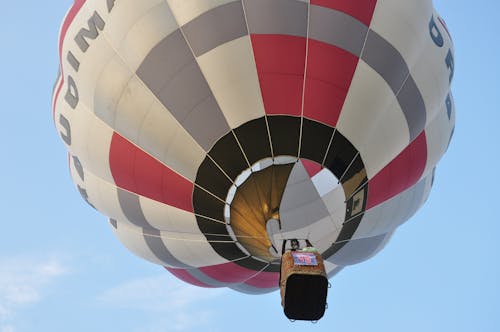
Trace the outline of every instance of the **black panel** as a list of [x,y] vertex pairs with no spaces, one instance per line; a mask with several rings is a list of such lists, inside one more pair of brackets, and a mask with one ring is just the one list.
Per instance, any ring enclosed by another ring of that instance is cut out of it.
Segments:
[[334,128],[328,126],[308,119],[304,118],[302,128],[302,136],[300,157],[315,161],[315,162],[322,164],[331,139],[334,132]]
[[[226,225],[197,215],[197,222],[199,227],[214,250],[222,257],[228,260],[232,261],[236,264],[245,268],[257,271],[263,270],[268,264],[249,257],[243,252],[240,249],[234,242],[234,241],[228,233]],[[278,267],[272,272],[278,271]]]
[[199,168],[197,174],[196,183],[200,186],[218,197],[223,200],[225,200],[232,183],[224,174],[214,163],[211,159],[207,157],[202,163]]
[[222,257],[230,261],[232,261],[240,259],[247,256],[233,243],[224,243],[212,242],[210,243],[213,249]]
[[339,179],[340,179],[357,154],[357,151],[351,143],[342,135],[337,130],[334,135],[333,140],[328,153],[325,162],[325,166]]
[[[362,158],[361,160],[361,155],[358,154],[358,155],[340,181],[340,182],[344,183],[350,180],[356,175],[361,174],[366,175],[366,172],[363,171],[365,167],[365,163],[364,165]],[[366,181],[360,181],[360,185]]]
[[238,128],[234,129],[234,131],[250,164],[253,164],[262,159],[272,157],[265,118],[256,119],[246,123]]
[[230,132],[218,141],[216,145],[212,149],[209,154],[215,161],[233,181],[246,169],[249,167],[234,136],[232,132]]
[[226,225],[224,223],[208,219],[202,216],[196,216],[199,228],[207,238],[211,241],[218,241],[233,242],[233,240],[229,234],[228,234]]
[[236,245],[230,235],[228,234],[226,225],[222,223],[218,222],[199,216],[197,216],[197,222],[199,227],[212,247],[220,256],[230,260],[240,259],[246,256]]
[[363,216],[364,215],[361,215],[343,224],[342,230],[341,231],[336,241],[337,242],[342,242],[351,239],[359,225]]
[[224,203],[219,200],[201,189],[195,186],[193,193],[193,203],[194,209],[196,214],[201,215],[217,220],[224,221]]
[[268,264],[254,259],[250,257],[247,257],[247,258],[233,262],[236,264],[245,268],[257,271],[260,271],[264,269]]
[[284,155],[297,156],[298,154],[299,139],[300,133],[300,118],[288,116],[268,116],[268,121],[274,154],[275,156]]

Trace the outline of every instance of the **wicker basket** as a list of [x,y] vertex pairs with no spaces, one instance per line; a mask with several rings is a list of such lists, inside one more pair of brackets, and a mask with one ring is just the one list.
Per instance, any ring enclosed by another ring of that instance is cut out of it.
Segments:
[[289,319],[296,320],[306,320],[315,321],[320,319],[324,314],[326,306],[326,301],[328,285],[328,281],[323,260],[320,254],[316,252],[292,251],[287,251],[282,257],[281,268],[280,291],[285,314]]

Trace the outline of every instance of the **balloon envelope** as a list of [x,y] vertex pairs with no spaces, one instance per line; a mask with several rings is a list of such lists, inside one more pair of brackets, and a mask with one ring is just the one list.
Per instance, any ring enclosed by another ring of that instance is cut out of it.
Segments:
[[84,200],[110,218],[113,231],[128,249],[147,260],[164,266],[175,276],[194,285],[209,287],[229,287],[245,293],[264,293],[277,289],[281,248],[284,239],[308,239],[322,254],[330,277],[348,265],[364,261],[382,249],[396,229],[416,212],[429,196],[437,163],[446,150],[453,132],[455,117],[450,85],[454,69],[452,40],[443,21],[435,11],[431,0],[375,0],[353,1],[297,0],[122,0],[76,0],[62,23],[59,47],[61,66],[53,97],[53,114],[56,127],[69,152],[69,164],[72,177]]

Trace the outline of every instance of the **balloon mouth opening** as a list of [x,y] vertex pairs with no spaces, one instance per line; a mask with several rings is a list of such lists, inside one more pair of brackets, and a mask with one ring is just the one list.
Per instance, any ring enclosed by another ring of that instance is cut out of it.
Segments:
[[[312,223],[304,220],[295,220],[290,212],[288,198],[283,202],[283,198],[288,187],[293,186],[296,166],[300,167],[312,187],[312,177],[324,169],[318,164],[292,156],[278,156],[280,157],[262,159],[243,171],[236,179],[228,192],[224,209],[224,219],[228,233],[236,245],[247,255],[267,263],[279,263],[281,242],[289,235],[306,239]],[[326,170],[331,183],[338,184],[338,180],[330,171]],[[282,215],[282,201],[285,209]],[[306,173],[306,165],[309,166]],[[302,166],[297,164],[302,162]]]
[[[274,166],[293,165],[299,161],[299,158],[290,156],[279,156],[274,158],[266,158],[259,161],[255,163],[249,168],[243,171],[236,179],[233,184],[230,188],[226,197],[226,203],[224,211],[224,218],[228,226],[231,222],[231,218],[230,207],[234,199],[239,188],[252,177],[253,174],[257,173]],[[272,212],[274,216],[279,216],[279,209],[277,210],[273,210]],[[264,208],[267,210],[270,208],[268,206]]]

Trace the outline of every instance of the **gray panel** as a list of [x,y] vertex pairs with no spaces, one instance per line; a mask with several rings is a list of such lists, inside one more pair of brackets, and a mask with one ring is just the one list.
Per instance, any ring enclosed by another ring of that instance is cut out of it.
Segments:
[[426,183],[426,179],[423,179],[402,194],[398,195],[399,199],[399,207],[396,213],[395,209],[395,215],[390,217],[393,221],[391,225],[392,230],[394,230],[401,225],[411,218],[418,210],[422,204],[425,193]]
[[229,126],[216,102],[214,97],[198,65],[181,32],[177,31],[168,36],[156,46],[146,58],[139,68],[137,74],[153,92],[161,102],[192,137],[207,151],[216,141],[230,130]]
[[365,48],[361,57],[366,63],[384,78],[396,95],[397,93],[404,83],[409,74],[409,70],[405,61],[400,52],[381,36],[372,30],[370,30],[366,41]]
[[312,224],[329,216],[329,212],[324,202],[317,191],[302,163],[298,161],[293,168],[284,191],[280,206],[281,232],[289,232],[304,228]]
[[310,177],[302,163],[298,161],[294,166],[288,179],[280,206],[280,210],[285,211],[293,208],[297,206],[312,202],[320,198],[320,196]]
[[141,228],[154,229],[149,223],[144,215],[141,207],[140,202],[139,196],[133,193],[117,188],[118,194],[118,200],[124,214],[129,221],[136,226]]
[[146,57],[136,72],[138,76],[154,94],[158,94],[173,77],[183,68],[195,60],[180,30],[177,30],[165,38],[157,45],[156,45]]
[[149,230],[143,229],[143,234],[145,241],[149,248],[157,258],[168,265],[172,266],[176,268],[181,268],[185,269],[188,268],[192,268],[192,267],[181,262],[174,257],[169,251],[163,242],[160,231],[158,230],[152,230],[154,229]]
[[308,4],[302,1],[288,0],[244,0],[244,6],[250,33],[255,34],[280,34],[307,37]]
[[289,232],[305,228],[329,216],[329,213],[322,199],[319,199],[315,201],[306,205],[298,206],[293,210],[284,211],[280,211],[280,216],[282,228],[281,231],[284,232]]
[[373,69],[384,78],[396,96],[407,121],[410,133],[410,141],[414,139],[421,133],[425,126],[426,120],[426,110],[423,98],[415,82],[411,76],[407,64],[399,51],[381,36],[372,30],[370,30],[367,39],[365,47],[361,58]]
[[158,259],[172,266],[180,268],[190,268],[191,266],[185,264],[176,259],[168,250],[162,240],[160,231],[151,226],[145,217],[140,204],[140,200],[138,195],[119,189],[118,190],[118,197],[120,205],[126,217],[131,223],[140,228],[142,228],[144,239],[149,248]]
[[386,243],[386,238],[389,239],[391,234],[384,234],[379,236],[356,240],[350,240],[347,244],[331,257],[327,260],[337,265],[344,266],[356,264],[366,260],[373,256],[384,247]]
[[214,144],[231,130],[213,95],[211,95],[198,105],[191,111],[187,117],[181,124],[183,126],[205,151],[210,151]]
[[[178,72],[160,93],[159,99],[180,123],[206,151],[215,143],[214,136],[217,139],[223,136],[230,131],[229,126],[212,93],[197,63],[194,61]],[[200,133],[200,127],[204,129]]]
[[199,56],[227,42],[248,34],[246,24],[245,18],[241,2],[237,1],[226,4],[211,10],[201,15],[192,21],[183,26],[182,29],[195,55]]
[[163,88],[158,96],[160,100],[181,124],[190,112],[192,110],[211,95],[210,89],[197,63],[193,57],[192,62],[185,66],[173,76]]
[[398,101],[404,113],[410,129],[410,140],[413,140],[424,130],[426,122],[426,107],[422,96],[413,78],[410,76],[402,87],[397,96]]
[[323,7],[312,5],[310,9],[309,38],[339,47],[359,57],[361,53],[369,28],[353,17],[342,12],[336,11]]

